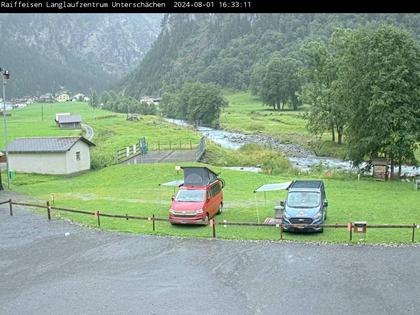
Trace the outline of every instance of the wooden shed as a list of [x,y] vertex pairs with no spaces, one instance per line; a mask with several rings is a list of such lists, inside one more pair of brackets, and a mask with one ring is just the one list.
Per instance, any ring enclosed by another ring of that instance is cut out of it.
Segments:
[[388,162],[386,159],[382,158],[377,158],[372,160],[373,172],[373,177],[377,180],[385,181],[387,179],[388,175]]

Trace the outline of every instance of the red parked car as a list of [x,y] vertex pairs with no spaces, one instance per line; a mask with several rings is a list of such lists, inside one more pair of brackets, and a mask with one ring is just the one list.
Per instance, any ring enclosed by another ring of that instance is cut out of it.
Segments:
[[223,188],[224,184],[222,180],[218,178],[217,174],[204,167],[183,167],[184,173],[184,183],[180,188],[176,196],[172,198],[172,203],[169,212],[169,219],[172,224],[208,224],[210,219],[216,215],[221,213],[223,209]]

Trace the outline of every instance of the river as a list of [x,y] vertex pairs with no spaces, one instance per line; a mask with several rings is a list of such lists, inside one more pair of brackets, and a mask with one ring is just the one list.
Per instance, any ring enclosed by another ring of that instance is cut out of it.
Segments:
[[[322,157],[315,155],[315,153],[297,144],[289,144],[282,143],[266,135],[251,135],[235,132],[226,131],[207,127],[198,126],[196,129],[202,135],[225,148],[237,150],[243,145],[253,143],[262,144],[282,152],[288,159],[293,166],[298,169],[305,172],[309,171],[314,167],[321,165],[328,169],[347,171],[354,172],[358,172],[358,168],[353,166],[352,161],[328,157]],[[409,175],[420,175],[420,167],[415,167],[406,165],[402,165],[402,173],[405,173]],[[190,127],[191,125],[182,120],[176,119],[165,118],[165,120],[179,126]]]

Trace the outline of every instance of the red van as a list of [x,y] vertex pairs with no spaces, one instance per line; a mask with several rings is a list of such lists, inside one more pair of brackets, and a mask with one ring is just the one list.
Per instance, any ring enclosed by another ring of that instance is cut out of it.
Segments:
[[176,196],[172,198],[172,203],[169,212],[169,219],[172,224],[208,224],[210,219],[216,215],[221,213],[223,209],[223,188],[224,184],[222,180],[217,177],[217,174],[204,167],[183,167],[184,173],[184,183],[180,188]]

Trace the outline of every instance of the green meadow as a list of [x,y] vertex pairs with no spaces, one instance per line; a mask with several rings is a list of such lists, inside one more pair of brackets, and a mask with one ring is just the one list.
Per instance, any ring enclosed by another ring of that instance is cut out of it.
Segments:
[[[286,160],[279,154],[251,144],[237,151],[227,150],[210,143],[205,157],[211,168],[220,173],[226,184],[224,198],[225,210],[216,220],[256,222],[258,209],[260,222],[274,215],[273,207],[286,197],[286,191],[266,193],[266,200],[263,194],[253,194],[254,190],[262,184],[282,182],[300,178],[319,178],[325,181],[329,206],[327,223],[346,223],[361,220],[374,224],[420,224],[420,191],[414,191],[412,183],[395,181],[389,182],[377,182],[365,177],[359,181],[352,175],[335,172],[331,177],[325,177],[322,172],[308,175],[300,175],[291,169]],[[175,172],[175,164],[151,164],[147,165],[115,165],[73,177],[19,174],[12,181],[12,190],[31,197],[43,203],[53,198],[56,206],[115,214],[167,217],[171,196],[176,192],[171,187],[159,187],[160,183],[182,178],[182,174]],[[98,146],[92,152],[93,161],[97,156],[113,156],[118,149],[137,142],[140,137],[145,136],[151,144],[169,142],[178,143],[181,138],[198,144],[199,135],[191,129],[178,127],[167,123],[159,116],[142,116],[139,122],[126,121],[126,115],[88,107],[86,103],[68,102],[48,104],[33,104],[24,109],[13,111],[8,120],[10,141],[17,137],[34,136],[77,135],[82,131],[60,130],[53,121],[57,112],[68,112],[81,115],[84,121],[95,129],[94,143]],[[249,94],[229,94],[231,105],[222,115],[222,124],[224,128],[246,132],[256,132],[259,123],[262,132],[286,141],[310,141],[310,137],[305,128],[305,122],[299,113],[290,112],[276,113],[269,111]],[[231,239],[257,239],[278,240],[281,235],[277,227],[252,227],[224,226],[220,224],[217,228],[217,237]],[[125,232],[153,234],[151,222],[145,221],[113,219],[101,217],[101,228]],[[172,226],[165,222],[156,222],[156,235],[211,237],[211,227],[189,226]],[[367,236],[367,243],[411,242],[411,229],[370,229]],[[346,229],[327,229],[321,234],[304,234],[284,233],[284,239],[317,241],[348,242],[348,233]],[[276,170],[272,175],[233,171],[221,167],[225,165],[258,165]],[[54,218],[66,218],[88,225],[96,226],[95,217],[59,212],[54,212]]]
[[[175,190],[171,187],[158,186],[159,184],[176,179],[182,179],[182,174],[175,171],[175,164],[146,164],[144,165],[116,165],[70,178],[50,176],[19,174],[13,182],[12,190],[34,197],[41,203],[54,199],[56,206],[115,214],[124,214],[167,218],[171,197]],[[346,223],[361,220],[373,224],[405,224],[420,223],[420,191],[414,191],[412,183],[400,182],[377,182],[370,179],[357,180],[350,175],[337,174],[330,177],[310,176],[310,178],[320,178],[324,180],[329,204],[327,224]],[[286,191],[270,192],[265,196],[261,193],[253,194],[256,188],[264,184],[288,181],[299,178],[308,178],[300,176],[274,176],[229,170],[218,167],[211,166],[227,182],[224,191],[224,211],[222,215],[217,216],[216,220],[257,222],[257,208],[261,223],[265,218],[274,216],[273,207],[286,197]],[[279,229],[275,227],[243,227],[225,226],[221,224],[217,228],[217,236],[221,238],[234,239],[259,239],[278,240],[280,236]],[[133,220],[113,219],[101,217],[101,228],[127,232],[153,234],[151,222]],[[156,234],[161,235],[211,237],[211,227],[189,226],[172,226],[166,222],[156,222]],[[367,242],[379,243],[386,242],[411,242],[412,229],[370,229],[367,235]],[[326,229],[324,233],[306,234],[284,233],[284,239],[296,240],[348,242],[348,233],[346,229]],[[96,222],[94,217],[54,211],[54,216],[58,218],[65,217],[84,224],[95,226]]]
[[[42,136],[61,136],[82,135],[82,130],[63,130],[57,127],[54,120],[56,113],[66,112],[81,115],[83,123],[90,125],[94,129],[95,133],[93,140],[97,147],[93,151],[93,155],[110,156],[114,157],[117,150],[138,142],[141,137],[146,137],[153,149],[156,148],[158,144],[162,144],[162,148],[170,142],[174,145],[179,145],[180,139],[183,146],[188,144],[197,145],[199,141],[199,135],[192,130],[175,126],[166,122],[160,116],[140,116],[140,121],[126,121],[126,114],[120,114],[100,109],[93,109],[83,102],[63,102],[65,103],[32,104],[23,109],[11,111],[11,117],[7,117],[9,134],[9,141],[19,137]],[[4,136],[0,137],[0,147],[4,147]]]

